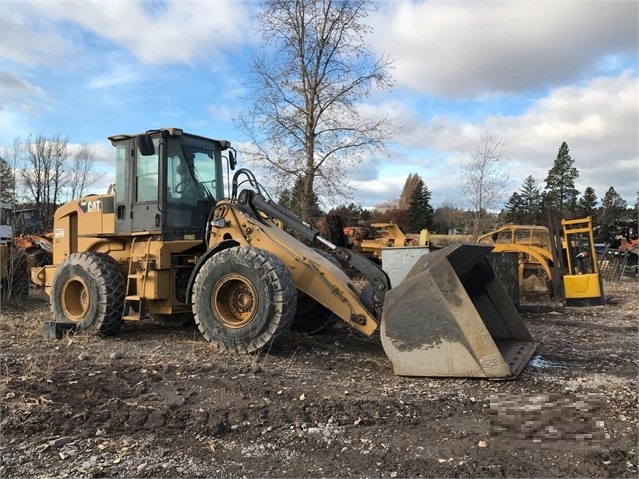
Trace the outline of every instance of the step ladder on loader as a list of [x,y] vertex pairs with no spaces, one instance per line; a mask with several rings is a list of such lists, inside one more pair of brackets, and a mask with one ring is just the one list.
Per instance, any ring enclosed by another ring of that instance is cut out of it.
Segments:
[[[144,319],[145,315],[145,297],[146,285],[149,272],[150,246],[151,248],[152,237],[149,237],[146,244],[146,248],[141,252],[136,252],[136,240],[139,238],[134,238],[131,244],[131,252],[128,263],[128,269],[126,281],[125,298],[125,306],[123,312],[123,320],[128,321],[135,321]],[[139,280],[141,280],[141,287],[139,288]]]

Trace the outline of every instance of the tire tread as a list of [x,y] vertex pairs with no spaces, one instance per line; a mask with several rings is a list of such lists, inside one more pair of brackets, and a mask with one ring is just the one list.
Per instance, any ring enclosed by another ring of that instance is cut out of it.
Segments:
[[273,288],[273,310],[267,328],[247,341],[233,343],[226,338],[216,336],[208,325],[206,316],[210,312],[198,311],[196,306],[197,300],[193,300],[193,310],[198,328],[205,338],[217,348],[243,354],[252,353],[262,349],[283,333],[288,330],[293,322],[296,304],[296,291],[292,276],[284,264],[274,255],[270,252],[253,247],[234,247],[222,251],[212,258],[203,267],[195,281],[194,294],[201,289],[204,278],[212,269],[220,267],[225,262],[236,261],[260,272]]

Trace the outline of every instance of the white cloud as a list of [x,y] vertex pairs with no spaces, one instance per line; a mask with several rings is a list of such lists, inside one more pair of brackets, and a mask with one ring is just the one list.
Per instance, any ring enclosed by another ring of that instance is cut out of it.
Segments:
[[[194,64],[218,55],[222,50],[235,48],[247,40],[248,12],[243,3],[234,1],[199,2],[168,0],[151,9],[149,3],[140,0],[123,2],[102,2],[98,1],[74,2],[70,5],[66,2],[28,2],[35,15],[44,15],[52,22],[65,22],[68,29],[70,21],[83,32],[92,33],[119,46],[146,64],[159,64],[182,63]],[[97,41],[84,39],[87,44]]]
[[21,110],[32,110],[29,100],[35,98],[43,98],[47,96],[45,91],[41,88],[25,80],[5,71],[0,71],[0,83],[2,90],[0,97],[0,106],[3,108],[8,105],[15,104],[20,105]]
[[111,71],[105,72],[99,76],[96,76],[90,79],[87,84],[88,88],[93,89],[103,89],[125,84],[133,83],[140,80],[140,75],[136,72],[134,68],[126,68],[122,66],[117,66]]
[[64,32],[56,25],[40,14],[36,14],[28,2],[2,2],[2,15],[0,15],[0,42],[2,46],[0,54],[4,60],[8,60],[28,66],[45,65],[53,66],[60,65],[63,60],[70,57],[75,50],[72,39],[64,36]]
[[596,78],[582,86],[571,86],[559,88],[537,102],[521,115],[517,117],[496,116],[487,118],[483,126],[504,138],[509,156],[521,163],[520,169],[512,175],[524,179],[532,166],[544,171],[537,178],[542,181],[553,164],[562,141],[568,144],[571,156],[580,174],[577,184],[582,191],[587,186],[592,186],[602,197],[609,186],[614,186],[617,192],[629,200],[633,199],[638,186],[639,156],[638,146],[639,118],[639,83],[633,72],[627,71],[617,77],[604,77]]
[[[466,161],[482,133],[489,132],[504,142],[504,166],[510,177],[508,195],[519,189],[526,176],[533,175],[543,188],[548,170],[552,167],[562,141],[566,142],[580,175],[577,181],[577,188],[583,191],[587,185],[593,187],[600,198],[611,185],[630,203],[634,203],[639,185],[639,148],[638,144],[639,120],[639,82],[631,70],[614,77],[599,77],[583,84],[557,88],[535,101],[518,115],[491,115],[472,122],[454,113],[423,118],[423,112],[416,112],[408,102],[401,105],[401,119],[402,133],[396,137],[397,142],[389,158],[380,161],[378,174],[374,179],[354,183],[357,189],[356,202],[369,205],[379,203],[378,199],[387,194],[381,201],[399,196],[407,175],[412,172],[419,174],[431,191],[433,207],[445,200],[456,206],[465,206],[458,185],[459,166]],[[381,110],[389,110],[388,105],[380,105]]]
[[543,2],[499,1],[495,2],[411,2],[388,2],[385,9],[374,17],[375,34],[372,40],[378,50],[397,59],[395,74],[398,83],[415,91],[450,97],[476,97],[486,94],[535,90],[577,79],[585,70],[616,68],[621,64],[636,63],[637,49],[637,17],[638,7],[636,2],[579,2],[575,1]]
[[395,175],[386,173],[381,178],[367,181],[349,181],[349,185],[357,192],[354,202],[366,209],[372,208],[386,201],[392,200],[399,197],[406,180],[407,175]]

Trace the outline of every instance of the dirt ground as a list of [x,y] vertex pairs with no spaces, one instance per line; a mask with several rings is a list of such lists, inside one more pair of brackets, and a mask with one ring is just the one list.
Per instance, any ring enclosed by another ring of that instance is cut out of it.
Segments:
[[[508,381],[395,377],[378,338],[366,338],[341,325],[324,335],[309,337],[292,333],[280,339],[270,350],[253,356],[237,356],[214,350],[194,328],[161,325],[146,321],[126,325],[117,336],[105,338],[82,334],[58,340],[45,339],[40,331],[44,322],[50,320],[47,297],[36,292],[25,305],[5,309],[0,316],[1,373],[0,394],[2,400],[0,466],[1,477],[467,477],[637,477],[637,450],[638,293],[636,281],[606,285],[606,293],[615,297],[606,307],[564,308],[538,295],[523,299],[520,311],[539,346],[535,356],[518,378]],[[575,444],[556,448],[551,441],[508,448],[495,434],[490,412],[492,395],[531,398],[549,394],[573,399],[587,397],[583,393],[598,393],[605,404],[593,426],[601,427],[601,440],[588,449]]]

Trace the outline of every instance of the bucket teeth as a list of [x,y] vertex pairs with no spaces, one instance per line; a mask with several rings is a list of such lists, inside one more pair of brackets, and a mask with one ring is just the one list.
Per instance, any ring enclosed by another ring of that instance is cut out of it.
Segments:
[[382,343],[397,375],[465,377],[507,378],[516,376],[528,362],[537,345],[533,340],[516,308],[486,258],[493,247],[481,245],[454,245],[421,257],[400,284],[387,293],[380,328]]

